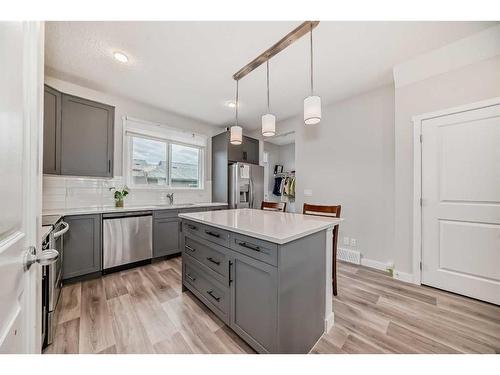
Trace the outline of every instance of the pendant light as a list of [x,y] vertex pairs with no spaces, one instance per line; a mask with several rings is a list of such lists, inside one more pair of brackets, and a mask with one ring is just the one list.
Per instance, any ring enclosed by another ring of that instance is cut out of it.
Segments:
[[242,143],[242,127],[238,125],[238,109],[239,105],[238,88],[239,80],[236,80],[236,90],[235,111],[235,125],[230,127],[230,143],[234,145],[241,145]]
[[311,23],[310,34],[310,75],[311,95],[304,99],[304,121],[305,125],[311,125],[318,124],[321,120],[321,98],[314,95],[313,76],[313,43],[312,30],[313,28]]
[[267,69],[267,113],[262,116],[262,136],[267,137],[274,136],[276,133],[276,119],[274,115],[270,113],[270,106],[269,83],[269,59],[266,63]]

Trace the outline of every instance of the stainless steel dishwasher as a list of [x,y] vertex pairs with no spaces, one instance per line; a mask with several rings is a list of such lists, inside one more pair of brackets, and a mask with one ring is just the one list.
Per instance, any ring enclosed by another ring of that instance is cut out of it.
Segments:
[[152,258],[152,211],[139,211],[137,212],[128,212],[103,214],[103,269],[106,270],[117,267],[138,262]]

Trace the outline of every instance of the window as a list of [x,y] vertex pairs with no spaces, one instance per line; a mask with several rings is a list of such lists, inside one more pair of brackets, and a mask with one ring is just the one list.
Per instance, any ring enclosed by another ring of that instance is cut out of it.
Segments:
[[162,141],[132,136],[132,166],[131,175],[133,185],[162,185],[164,186],[168,184],[167,177],[167,160],[166,143]]
[[170,175],[171,187],[181,187],[198,188],[200,180],[200,148],[172,143],[171,146],[171,164]]
[[202,188],[202,170],[203,148],[199,146],[184,144],[168,140],[129,133],[129,169],[128,173],[129,177],[128,181],[131,186],[142,187],[187,188]]

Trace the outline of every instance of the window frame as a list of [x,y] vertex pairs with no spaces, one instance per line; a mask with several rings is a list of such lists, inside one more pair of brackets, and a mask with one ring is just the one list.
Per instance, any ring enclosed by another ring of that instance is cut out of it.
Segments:
[[[170,190],[197,191],[206,189],[204,185],[205,168],[206,146],[197,145],[170,139],[166,137],[154,136],[134,130],[124,134],[126,146],[124,154],[123,173],[126,177],[126,183],[129,188],[137,190]],[[131,170],[133,163],[133,137],[147,139],[164,143],[166,148],[167,164],[167,184],[163,185],[133,184],[133,180]],[[198,149],[199,153],[198,170],[198,176],[199,182],[198,187],[172,187],[171,178],[172,166],[171,162],[172,158],[172,144]]]

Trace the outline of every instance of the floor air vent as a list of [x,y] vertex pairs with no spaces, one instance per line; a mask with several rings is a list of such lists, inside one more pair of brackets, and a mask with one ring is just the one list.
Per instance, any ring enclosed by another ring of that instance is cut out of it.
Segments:
[[344,261],[356,264],[360,265],[361,261],[361,253],[358,251],[342,248],[338,248],[338,252],[337,255],[338,259]]

